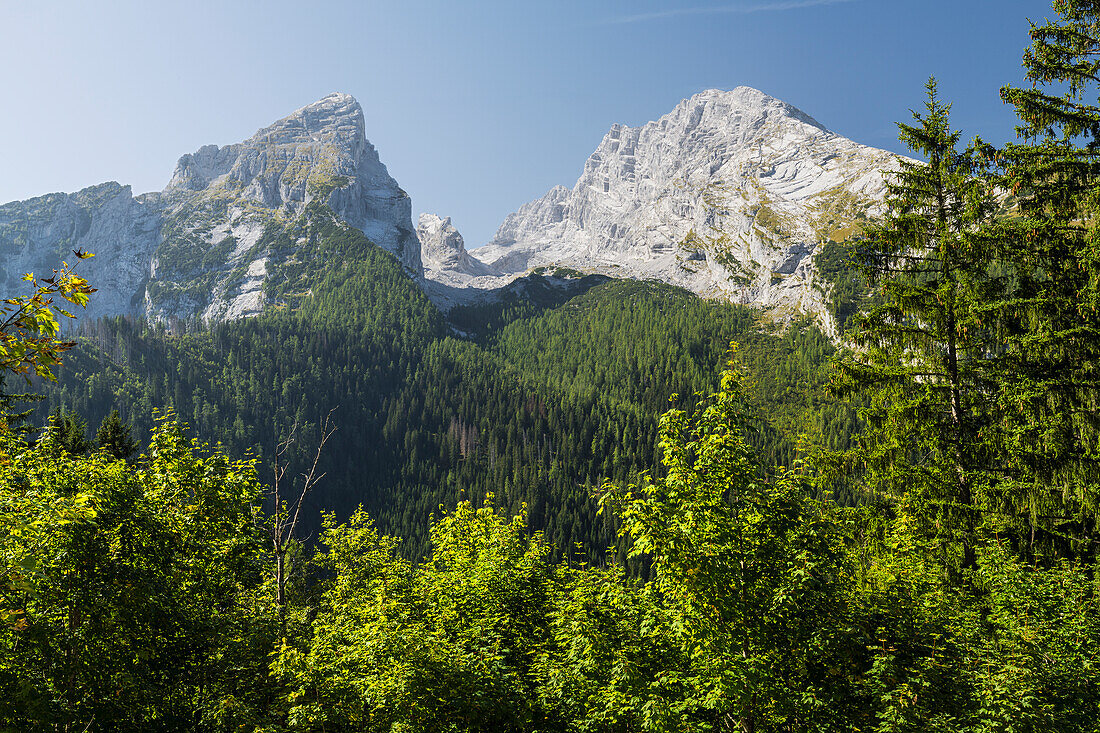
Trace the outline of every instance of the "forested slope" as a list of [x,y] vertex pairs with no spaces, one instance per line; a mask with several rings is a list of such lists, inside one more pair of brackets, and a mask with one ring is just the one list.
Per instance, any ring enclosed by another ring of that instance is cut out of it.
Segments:
[[318,507],[346,516],[362,503],[385,530],[406,537],[405,551],[415,556],[424,552],[428,516],[463,497],[478,500],[490,492],[513,511],[526,501],[535,527],[547,529],[556,546],[569,553],[577,545],[597,554],[614,542],[614,533],[597,515],[591,492],[605,477],[624,481],[655,462],[657,416],[674,393],[689,404],[697,392],[710,391],[732,340],[742,345],[738,355],[754,376],[753,395],[761,413],[752,437],[767,465],[791,463],[796,437],[803,432],[842,441],[850,425],[834,418],[822,424],[824,367],[833,348],[817,329],[806,325],[773,335],[760,326],[758,310],[700,299],[685,291],[657,283],[595,279],[554,288],[538,275],[512,301],[456,311],[452,319],[468,337],[459,337],[390,255],[316,205],[294,223],[265,233],[272,241],[308,239],[309,250],[279,282],[307,283],[294,292],[270,288],[270,307],[262,317],[172,333],[158,324],[110,318],[87,327],[40,410],[71,409],[94,425],[116,407],[144,435],[158,410],[171,409],[203,439],[224,442],[231,454],[270,457],[276,441],[300,423],[302,458],[316,438],[317,425],[331,409],[338,430],[321,458],[326,477],[312,496],[308,529],[316,530]]

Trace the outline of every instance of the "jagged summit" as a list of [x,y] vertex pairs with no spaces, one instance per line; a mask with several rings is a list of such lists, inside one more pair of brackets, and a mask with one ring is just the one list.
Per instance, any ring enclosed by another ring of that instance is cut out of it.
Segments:
[[425,276],[423,283],[428,294],[436,303],[446,307],[465,301],[464,294],[479,293],[487,289],[502,288],[514,279],[473,257],[466,250],[464,240],[449,218],[430,213],[423,213],[419,216],[417,230]]
[[354,97],[345,93],[332,93],[317,101],[296,110],[286,117],[258,131],[249,142],[332,142],[336,144],[354,145],[365,140],[365,127],[362,107]]
[[417,232],[421,245],[421,257],[426,269],[444,269],[467,273],[488,274],[488,269],[482,264],[472,260],[466,251],[463,237],[453,225],[450,217],[442,218],[432,213],[422,213],[418,220]]
[[700,92],[681,102],[680,105],[691,108],[696,107],[701,104],[718,106],[727,111],[740,111],[744,114],[758,112],[764,114],[777,113],[797,120],[826,132],[830,132],[827,128],[811,116],[800,109],[788,103],[749,86],[738,86],[731,90],[709,89]]
[[[206,145],[194,153],[185,155],[180,158],[165,191],[176,189],[201,190],[220,179],[237,184],[246,184],[255,174],[256,156],[247,153],[275,149],[291,160],[330,159],[338,168],[343,159],[359,159],[364,153],[367,142],[362,108],[355,98],[347,94],[335,93],[296,110],[291,114],[259,130],[246,141],[226,146]],[[294,146],[291,151],[284,146]]]
[[[168,205],[177,207],[176,220],[186,213],[185,226],[216,238],[210,244],[231,239],[235,244],[228,258],[249,257],[249,262],[235,262],[235,271],[245,268],[246,276],[234,286],[227,283],[224,294],[216,289],[211,303],[206,304],[202,312],[205,318],[229,318],[256,313],[263,307],[262,286],[269,269],[271,253],[256,248],[271,217],[293,218],[301,214],[310,202],[318,199],[328,205],[342,220],[364,232],[374,243],[394,253],[413,277],[421,276],[420,248],[411,220],[411,200],[390,175],[366,135],[363,109],[349,94],[331,94],[263,128],[243,142],[222,147],[206,146],[181,159],[165,193]],[[193,297],[171,306],[174,311],[198,307]],[[151,281],[156,283],[162,270],[155,260]]]
[[430,213],[421,213],[418,220],[417,234],[421,245],[421,256],[425,270],[440,273],[460,274],[474,277],[485,276],[499,276],[503,274],[472,256],[467,252],[463,238],[452,222],[450,217],[443,217]]

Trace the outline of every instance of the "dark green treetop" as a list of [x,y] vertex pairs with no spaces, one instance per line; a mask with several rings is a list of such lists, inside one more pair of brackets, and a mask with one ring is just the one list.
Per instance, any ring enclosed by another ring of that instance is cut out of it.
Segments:
[[121,460],[129,460],[139,449],[139,443],[131,437],[130,426],[121,420],[120,412],[116,408],[102,422],[96,433],[96,444],[110,455]]

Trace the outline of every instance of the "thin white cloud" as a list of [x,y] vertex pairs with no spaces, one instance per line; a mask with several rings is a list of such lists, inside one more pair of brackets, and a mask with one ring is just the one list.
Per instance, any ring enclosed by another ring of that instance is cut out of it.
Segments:
[[628,24],[676,17],[737,14],[746,14],[785,11],[852,2],[853,0],[775,0],[771,2],[760,2],[749,4],[728,5],[674,9],[629,15],[608,19],[605,23],[614,24]]

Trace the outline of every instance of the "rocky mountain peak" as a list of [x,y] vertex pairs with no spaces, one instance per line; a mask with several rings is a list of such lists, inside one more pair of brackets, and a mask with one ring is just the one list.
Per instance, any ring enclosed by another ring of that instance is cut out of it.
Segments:
[[756,151],[761,158],[765,147],[774,148],[797,141],[835,136],[829,130],[801,110],[751,87],[740,86],[728,91],[708,89],[682,101],[669,113],[640,127],[614,124],[585,164],[585,171],[591,171],[621,164],[626,182],[637,182],[632,174],[637,167],[639,145],[658,158],[662,169],[694,170],[702,157],[709,167],[739,151]]
[[353,150],[366,140],[364,117],[362,107],[353,96],[342,93],[333,93],[313,103],[300,108],[289,115],[258,131],[248,142],[256,144],[268,143],[277,144],[297,143],[306,144],[319,142],[336,145],[343,149]]
[[422,248],[422,259],[428,268],[430,263],[449,266],[457,264],[462,255],[466,253],[464,241],[461,235],[453,225],[450,217],[442,218],[435,214],[423,213],[418,218],[417,232]]
[[[323,201],[348,223],[364,232],[373,242],[395,254],[413,277],[421,274],[420,248],[411,220],[411,200],[390,175],[366,135],[363,107],[350,95],[335,92],[263,128],[243,142],[221,147],[209,145],[182,157],[164,193],[177,202],[228,200],[231,208],[252,218],[274,215],[295,217],[313,200]],[[195,192],[204,194],[196,200]]]
[[580,176],[570,190],[559,186],[507,216],[490,243],[470,253],[503,273],[517,277],[536,267],[553,265],[619,277],[657,278],[708,296],[766,307],[780,321],[810,312],[830,326],[812,259],[827,240],[846,237],[880,207],[884,191],[882,171],[896,167],[896,155],[857,144],[832,132],[800,109],[750,87],[742,86],[726,91],[710,88],[680,102],[668,114],[641,126],[613,125],[584,165]]
[[246,141],[226,146],[207,145],[180,159],[165,192],[181,189],[196,191],[215,185],[246,188],[258,179],[263,183],[279,182],[287,185],[281,188],[261,185],[251,192],[258,202],[271,207],[306,199],[311,177],[315,188],[328,188],[324,184],[344,174],[353,174],[362,167],[383,169],[373,148],[367,140],[362,108],[352,95],[331,94],[259,130]]
[[738,114],[749,119],[769,115],[784,116],[827,132],[826,128],[814,118],[796,107],[749,86],[738,86],[731,90],[709,89],[698,93],[679,104],[687,109],[696,108],[701,105],[712,107],[717,115],[734,116]]

